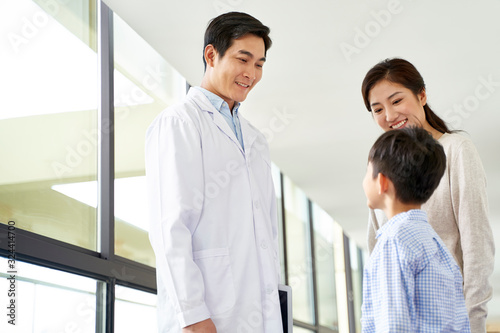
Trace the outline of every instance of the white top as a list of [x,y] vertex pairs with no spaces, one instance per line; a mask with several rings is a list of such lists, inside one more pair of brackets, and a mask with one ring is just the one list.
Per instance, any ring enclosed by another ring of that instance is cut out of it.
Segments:
[[[470,140],[456,133],[449,134],[444,133],[439,140],[444,149],[447,159],[447,166],[439,185],[429,200],[421,208],[427,212],[429,222],[448,248],[461,269],[464,280],[464,291],[472,332],[486,332],[487,302],[492,298],[492,288],[489,279],[493,272],[494,264],[494,243],[492,231],[488,218],[488,206],[486,190],[486,178],[481,161],[476,149]],[[368,245],[370,253],[375,245],[376,230],[388,220],[381,210],[370,210],[370,214],[368,230]]]
[[223,117],[200,90],[192,88],[182,102],[166,109],[151,124],[146,135],[146,173],[150,210],[150,240],[156,256],[159,331],[177,333],[186,326],[211,317],[219,333],[250,332],[282,332],[282,326],[278,290],[280,270],[278,250],[278,232],[276,202],[268,146],[264,136],[240,116],[245,152]]

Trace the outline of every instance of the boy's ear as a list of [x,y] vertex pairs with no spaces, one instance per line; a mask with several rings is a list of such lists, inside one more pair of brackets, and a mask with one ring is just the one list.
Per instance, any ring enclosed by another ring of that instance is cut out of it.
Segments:
[[379,173],[377,177],[378,191],[379,195],[386,193],[389,188],[389,184],[390,180],[384,175],[381,173]]
[[212,67],[214,66],[215,57],[217,56],[217,52],[212,44],[208,44],[205,48],[204,53],[205,60],[207,64],[207,66]]

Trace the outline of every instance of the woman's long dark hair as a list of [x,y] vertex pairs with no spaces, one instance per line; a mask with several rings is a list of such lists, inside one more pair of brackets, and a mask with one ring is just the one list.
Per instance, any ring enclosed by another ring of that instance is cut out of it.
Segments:
[[[393,83],[401,84],[402,85],[413,92],[415,97],[425,89],[425,84],[421,75],[411,63],[403,59],[397,58],[383,60],[368,71],[362,83],[362,94],[366,108],[371,112],[369,97],[369,94],[374,85],[375,85],[380,81],[385,79]],[[434,113],[427,103],[424,106],[425,115],[426,119],[430,126],[442,133],[451,133],[446,124],[441,118]]]

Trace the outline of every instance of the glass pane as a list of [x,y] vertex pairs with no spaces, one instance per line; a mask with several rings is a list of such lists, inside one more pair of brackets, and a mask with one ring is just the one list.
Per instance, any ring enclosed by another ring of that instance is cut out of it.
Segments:
[[[2,94],[2,105],[0,113],[0,194],[0,221],[15,220],[17,228],[27,230],[92,250],[96,250],[96,208],[69,195],[71,184],[95,180],[97,172],[97,112],[98,98],[96,40],[96,14],[94,0],[70,1],[0,1],[0,26],[6,37],[0,40],[0,90]],[[90,200],[96,200],[97,192],[88,193]]]
[[[149,293],[117,285],[115,288],[115,332],[157,332],[156,295]],[[140,317],[140,321],[136,319]]]
[[153,120],[163,109],[180,100],[185,94],[186,84],[184,79],[149,45],[118,16],[114,13],[114,47],[115,69],[114,73],[115,115],[115,248],[115,254],[155,267],[155,259],[153,251],[149,243],[146,198],[144,155],[145,135],[147,128]]
[[362,253],[361,249],[357,246],[355,242],[351,240],[349,243],[350,247],[350,256],[352,276],[353,300],[354,311],[355,321],[355,332],[361,332],[361,326],[360,322],[361,316],[362,294],[363,267],[362,258]]
[[314,331],[300,327],[296,326],[293,327],[293,332],[296,333],[310,333],[314,332]]
[[335,277],[337,301],[338,323],[338,332],[349,332],[348,298],[346,280],[346,271],[344,247],[344,233],[342,228],[338,223],[334,223],[333,227],[334,249]]
[[272,176],[274,184],[276,196],[276,201],[278,220],[279,236],[278,234],[279,242],[280,259],[281,275],[281,283],[284,284],[285,282],[285,269],[284,250],[283,227],[283,213],[282,209],[281,178],[281,173],[278,167],[273,163],[271,163]]
[[288,265],[288,282],[293,290],[293,318],[313,325],[314,315],[313,303],[311,253],[308,211],[308,199],[302,191],[292,183],[288,177],[284,177],[284,190],[285,210],[287,255]]
[[[0,321],[0,332],[94,332],[96,325],[96,295],[97,281],[92,279],[23,262],[16,261],[17,274],[13,288],[8,274],[0,273],[0,290],[4,291],[13,290],[14,296],[8,298],[9,306],[14,303],[14,310],[9,310],[8,315],[13,314],[14,318],[7,316]],[[1,273],[8,266],[7,259],[0,257]],[[14,320],[15,326],[9,323],[8,320]]]
[[338,330],[338,315],[336,297],[335,272],[334,249],[334,220],[323,210],[314,203],[312,209],[315,247],[314,245],[316,269],[316,280],[318,303],[318,307],[319,325],[330,328],[334,330]]

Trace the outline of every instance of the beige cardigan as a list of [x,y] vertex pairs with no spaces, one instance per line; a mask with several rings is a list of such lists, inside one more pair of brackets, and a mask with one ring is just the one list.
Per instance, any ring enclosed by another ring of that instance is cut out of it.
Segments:
[[[462,271],[464,279],[464,292],[471,325],[471,332],[486,332],[487,302],[492,298],[492,287],[489,279],[494,269],[494,243],[492,231],[488,219],[488,208],[485,173],[479,156],[476,149],[470,140],[456,133],[450,134],[445,133],[439,140],[443,147],[447,157],[447,167],[439,185],[429,200],[421,208],[427,212],[429,222],[446,245],[457,262]],[[376,230],[388,220],[381,210],[370,210],[368,233],[368,246],[370,253],[376,242]]]

